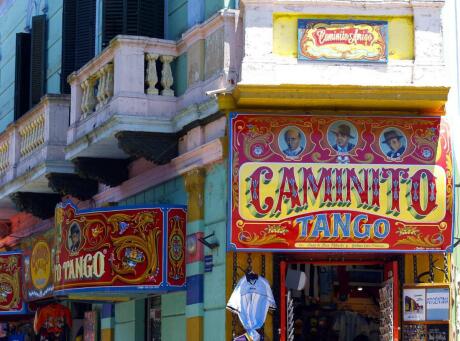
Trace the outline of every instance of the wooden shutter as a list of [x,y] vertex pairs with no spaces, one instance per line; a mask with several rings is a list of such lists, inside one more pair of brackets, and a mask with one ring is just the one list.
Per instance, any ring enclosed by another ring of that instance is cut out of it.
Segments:
[[139,12],[138,21],[138,30],[137,34],[141,36],[146,36],[164,39],[164,0],[140,0],[138,14]]
[[16,44],[15,67],[15,82],[14,105],[14,118],[15,120],[22,116],[29,108],[30,86],[30,54],[31,50],[30,41],[30,34],[26,33],[16,33]]
[[119,34],[123,34],[124,10],[124,0],[103,0],[103,6],[102,15],[103,19],[102,28],[102,48],[107,47],[110,41],[114,37]]
[[104,0],[103,7],[103,47],[107,46],[112,38],[119,34],[154,37],[162,39],[164,36],[164,0]]
[[75,70],[79,69],[95,56],[95,31],[96,9],[96,0],[76,0],[76,27],[75,50]]
[[76,25],[76,4],[77,0],[63,0],[62,44],[61,65],[61,80],[60,88],[62,93],[70,94],[70,87],[67,82],[67,78],[75,69],[75,51],[76,31],[75,33]]
[[74,71],[79,69],[95,56],[95,33],[96,11],[96,0],[63,0],[63,21],[62,28],[63,36],[62,40],[61,93],[70,93],[70,87],[67,81],[68,76]]
[[31,52],[30,97],[30,107],[32,107],[39,102],[41,97],[45,94],[46,68],[46,15],[32,16],[31,46]]
[[123,34],[130,35],[138,35],[139,29],[139,19],[138,21],[139,13],[139,4],[144,0],[124,0],[123,23]]

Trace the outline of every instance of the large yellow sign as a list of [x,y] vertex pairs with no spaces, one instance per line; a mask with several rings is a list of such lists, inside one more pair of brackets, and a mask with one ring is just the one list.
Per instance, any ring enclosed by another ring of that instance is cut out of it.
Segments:
[[396,217],[401,221],[409,223],[418,223],[440,221],[444,218],[446,210],[445,191],[446,175],[444,169],[436,165],[429,167],[424,166],[404,167],[397,165],[358,165],[316,164],[308,165],[301,163],[284,164],[280,163],[263,163],[253,162],[242,165],[239,172],[240,181],[238,210],[243,219],[255,221],[278,221],[293,215],[319,211],[332,212],[345,207],[356,212]]

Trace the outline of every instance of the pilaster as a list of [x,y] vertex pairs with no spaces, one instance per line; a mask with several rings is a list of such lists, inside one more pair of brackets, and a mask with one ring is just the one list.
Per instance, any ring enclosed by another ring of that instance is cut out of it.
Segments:
[[194,341],[199,341],[203,340],[203,317],[204,311],[203,307],[204,295],[203,291],[204,285],[204,262],[203,264],[204,254],[203,245],[199,242],[199,238],[203,237],[204,225],[204,192],[205,178],[206,174],[204,168],[195,168],[185,173],[185,187],[188,194],[187,248],[187,255],[186,259],[187,273],[186,321],[187,335],[187,340]]

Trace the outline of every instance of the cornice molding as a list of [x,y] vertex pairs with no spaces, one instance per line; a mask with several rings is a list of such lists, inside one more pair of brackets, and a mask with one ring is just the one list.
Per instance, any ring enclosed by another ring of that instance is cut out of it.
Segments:
[[298,85],[294,84],[274,85],[240,85],[233,91],[236,107],[290,109],[343,109],[378,110],[409,111],[440,116],[445,114],[444,108],[450,87],[420,87],[398,86],[366,86],[344,85]]

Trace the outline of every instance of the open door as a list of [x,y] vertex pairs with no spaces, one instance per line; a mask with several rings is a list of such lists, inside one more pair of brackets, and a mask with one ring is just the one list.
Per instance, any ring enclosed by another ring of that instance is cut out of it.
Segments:
[[393,322],[393,335],[392,340],[397,341],[401,340],[400,337],[400,328],[399,326],[400,316],[399,291],[398,265],[397,261],[393,261],[384,263],[384,277],[385,283],[392,286],[392,309],[390,313],[392,313],[390,317]]

